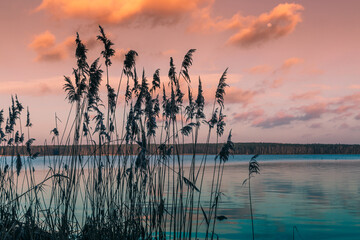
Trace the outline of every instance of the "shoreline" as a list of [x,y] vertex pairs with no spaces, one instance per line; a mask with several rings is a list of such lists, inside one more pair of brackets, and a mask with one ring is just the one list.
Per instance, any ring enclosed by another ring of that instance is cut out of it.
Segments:
[[[349,155],[360,154],[360,145],[356,144],[299,144],[277,143],[234,143],[234,155],[253,155],[257,154],[264,155],[308,155],[331,154],[340,154]],[[71,148],[74,146],[58,145],[33,145],[32,148],[33,153],[39,152],[40,156],[44,156],[71,155]],[[139,145],[104,145],[101,151],[103,155],[114,155],[126,153],[126,154],[137,155],[139,152]],[[208,143],[210,144],[198,143],[195,150],[197,155],[201,155],[207,153],[209,155],[217,155],[223,144]],[[17,153],[24,156],[28,155],[26,150],[26,146],[0,146],[0,155],[7,156],[15,155]],[[91,155],[100,153],[98,147],[91,145],[79,145],[79,153],[82,155]],[[180,148],[181,155],[192,155],[194,151],[194,145],[191,144],[178,145]],[[156,153],[160,144],[151,144],[148,150],[152,154]]]

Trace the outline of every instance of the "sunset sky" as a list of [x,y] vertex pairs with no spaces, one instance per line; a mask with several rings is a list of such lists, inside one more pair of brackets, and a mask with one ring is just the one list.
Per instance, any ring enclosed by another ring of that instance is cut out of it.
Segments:
[[110,72],[111,83],[117,84],[121,72],[124,53],[133,48],[139,53],[137,68],[144,69],[150,79],[155,69],[160,68],[162,81],[166,79],[171,55],[179,68],[186,51],[195,47],[194,63],[190,70],[194,83],[200,75],[205,87],[205,99],[210,100],[222,72],[228,67],[228,80],[229,86],[225,100],[228,129],[233,128],[233,140],[237,142],[339,143],[360,143],[360,13],[360,1],[308,0],[292,2],[265,0],[57,0],[13,0],[0,2],[0,24],[2,33],[0,39],[0,82],[0,109],[6,110],[11,102],[11,94],[17,94],[21,102],[30,109],[33,124],[32,135],[39,143],[51,138],[50,131],[54,126],[55,111],[63,123],[59,128],[63,127],[70,106],[66,101],[63,89],[64,75],[70,76],[75,65],[74,50],[74,41],[77,31],[89,50],[89,61],[99,58],[102,45],[96,39],[100,23],[115,44],[116,53]]

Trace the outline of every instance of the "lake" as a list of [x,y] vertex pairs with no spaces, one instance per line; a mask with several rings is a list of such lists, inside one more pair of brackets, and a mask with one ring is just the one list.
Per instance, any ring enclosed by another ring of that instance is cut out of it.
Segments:
[[[295,239],[315,239],[319,240],[326,239],[360,239],[360,155],[293,155],[289,156],[281,155],[267,156],[259,156],[258,160],[261,166],[261,174],[256,176],[251,180],[255,235],[256,239],[293,239],[293,227],[297,227],[298,231],[295,230]],[[235,156],[225,170],[222,189],[224,194],[219,215],[224,215],[229,218],[217,225],[217,231],[221,239],[251,239],[251,223],[249,211],[248,189],[242,185],[247,173],[247,164],[240,162],[249,156]]]
[[[254,176],[251,180],[251,186],[253,206],[255,235],[256,239],[293,239],[293,230],[295,239],[315,239],[319,240],[340,239],[358,239],[360,232],[360,155],[264,155],[257,158],[261,168],[261,174]],[[216,232],[220,239],[251,239],[251,224],[249,207],[248,188],[242,184],[247,175],[248,162],[251,156],[237,155],[230,159],[225,168],[222,185],[222,195],[218,215],[225,215],[227,219],[217,223]],[[209,167],[204,184],[204,195],[209,194],[212,173]],[[40,175],[47,167],[47,163],[43,164],[43,159],[39,157],[34,164]],[[184,163],[190,163],[191,156],[184,156]],[[208,156],[208,164],[212,162],[213,156]]]

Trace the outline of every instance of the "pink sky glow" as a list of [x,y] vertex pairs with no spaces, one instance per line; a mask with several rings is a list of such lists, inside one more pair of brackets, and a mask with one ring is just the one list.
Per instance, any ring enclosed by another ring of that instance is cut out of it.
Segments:
[[47,0],[13,0],[0,2],[0,25],[2,32],[0,40],[1,65],[0,90],[1,109],[6,110],[11,102],[11,95],[16,94],[24,105],[29,107],[33,122],[32,135],[40,145],[45,139],[51,140],[50,130],[54,128],[54,118],[55,112],[63,122],[58,128],[63,128],[70,107],[63,91],[64,75],[70,76],[75,65],[74,50],[74,41],[77,31],[89,50],[89,62],[100,56],[102,45],[96,39],[100,23],[115,44],[116,53],[110,72],[110,82],[117,84],[121,71],[124,54],[131,49],[138,51],[137,68],[144,69],[149,78],[159,67],[162,81],[167,79],[169,58],[173,57],[178,67],[187,51],[195,47],[194,62],[190,70],[194,85],[200,75],[204,85],[205,99],[209,101],[213,98],[213,92],[222,73],[228,67],[228,87],[225,99],[225,113],[227,117],[227,130],[233,129],[233,140],[237,142],[339,143],[360,144],[360,14],[360,1],[354,0],[343,1],[327,0],[301,0],[293,2],[265,0]]

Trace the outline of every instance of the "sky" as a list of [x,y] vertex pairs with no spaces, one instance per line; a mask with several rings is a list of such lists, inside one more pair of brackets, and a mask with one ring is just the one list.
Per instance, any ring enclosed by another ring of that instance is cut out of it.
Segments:
[[184,56],[189,49],[196,49],[190,73],[194,83],[200,75],[204,85],[205,100],[211,101],[217,82],[226,68],[228,68],[228,85],[225,100],[228,130],[232,128],[233,140],[237,142],[332,143],[360,144],[360,14],[360,1],[354,0],[341,1],[329,0],[301,0],[292,2],[264,0],[111,0],[13,0],[0,2],[0,28],[2,32],[0,40],[0,109],[7,109],[11,102],[11,95],[17,94],[20,101],[29,108],[33,124],[31,134],[39,143],[51,138],[50,131],[55,125],[55,112],[61,121],[59,128],[63,127],[70,107],[63,90],[64,76],[70,76],[76,63],[74,56],[74,41],[77,31],[88,48],[90,61],[99,57],[102,45],[96,39],[99,23],[103,26],[109,38],[113,41],[116,52],[110,71],[110,83],[117,84],[121,71],[124,54],[131,49],[138,51],[137,68],[144,69],[149,79],[156,69],[160,69],[161,79],[166,79],[170,57],[174,58],[175,64],[179,67]]

